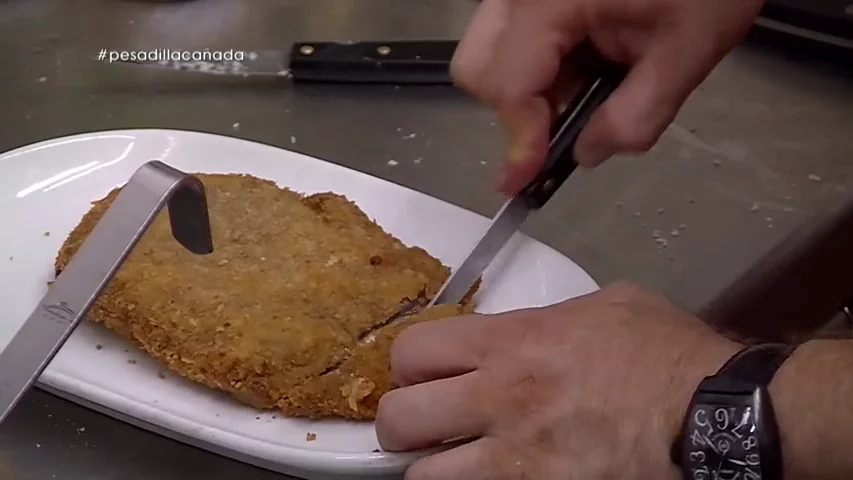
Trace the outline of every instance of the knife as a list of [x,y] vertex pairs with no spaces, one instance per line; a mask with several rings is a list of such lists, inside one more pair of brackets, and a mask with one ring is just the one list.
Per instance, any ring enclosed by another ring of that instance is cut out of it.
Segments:
[[376,83],[385,84],[452,84],[449,67],[458,42],[454,40],[420,40],[414,41],[371,42],[304,42],[294,43],[288,52],[277,50],[256,51],[198,52],[173,51],[169,49],[160,49],[144,52],[109,52],[108,56],[98,58],[110,63],[127,64],[164,69],[189,71],[208,74],[254,77],[284,76],[295,82]]
[[581,131],[597,107],[601,105],[620,84],[626,75],[626,69],[619,65],[606,64],[600,67],[597,74],[587,81],[565,110],[559,115],[552,128],[549,149],[543,168],[534,180],[513,197],[507,200],[495,216],[484,235],[466,258],[447,280],[429,305],[459,303],[467,294],[486,268],[520,228],[531,213],[543,207],[577,167],[573,154],[574,145]]

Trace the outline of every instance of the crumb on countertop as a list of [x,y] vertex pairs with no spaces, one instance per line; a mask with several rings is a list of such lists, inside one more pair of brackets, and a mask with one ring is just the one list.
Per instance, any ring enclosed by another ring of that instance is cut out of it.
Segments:
[[306,435],[306,441],[309,442],[316,440],[317,435],[314,433],[308,432]]
[[104,349],[102,348],[104,347],[100,344],[96,344],[95,348],[98,350]]
[[130,364],[137,364],[137,360],[133,359],[127,359],[127,363]]

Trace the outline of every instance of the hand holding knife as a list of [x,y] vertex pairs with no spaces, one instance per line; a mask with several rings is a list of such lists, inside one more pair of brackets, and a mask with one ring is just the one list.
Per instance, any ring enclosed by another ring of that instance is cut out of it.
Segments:
[[568,106],[558,117],[552,127],[549,149],[543,168],[534,180],[506,202],[494,217],[487,231],[468,256],[447,280],[429,305],[459,303],[470,290],[486,268],[520,228],[531,212],[544,206],[577,167],[574,157],[574,147],[579,135],[597,107],[601,105],[621,83],[628,71],[623,66],[606,64],[599,68],[598,73],[590,78]]

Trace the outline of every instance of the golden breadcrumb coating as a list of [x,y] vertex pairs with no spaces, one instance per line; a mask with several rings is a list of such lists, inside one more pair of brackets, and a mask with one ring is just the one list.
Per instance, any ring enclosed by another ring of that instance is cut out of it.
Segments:
[[[198,256],[186,251],[171,235],[167,213],[161,212],[89,313],[89,318],[120,334],[186,378],[226,392],[257,408],[279,408],[288,416],[373,419],[379,397],[390,389],[388,374],[388,351],[395,335],[410,323],[470,313],[472,292],[462,305],[435,306],[418,313],[448,277],[449,270],[423,249],[406,246],[387,233],[344,196],[328,193],[304,196],[268,181],[245,175],[199,175],[207,190],[214,245],[213,254]],[[118,194],[118,188],[94,205],[62,245],[56,263],[57,273],[62,270]]]

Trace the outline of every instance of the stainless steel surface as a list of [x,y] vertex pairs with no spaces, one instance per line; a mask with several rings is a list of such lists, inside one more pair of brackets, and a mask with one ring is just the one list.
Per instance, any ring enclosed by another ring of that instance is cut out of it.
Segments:
[[72,259],[7,346],[0,353],[0,424],[15,406],[21,397],[36,380],[65,342],[130,253],[161,209],[168,201],[170,222],[175,239],[193,253],[204,254],[211,253],[213,247],[204,188],[199,180],[158,161],[153,161],[144,165],[133,175]]
[[848,49],[853,49],[853,41],[848,39],[788,24],[775,20],[767,18],[760,18],[756,20],[756,24],[762,27],[803,38],[820,42]]
[[[259,88],[239,78],[205,76],[102,64],[89,60],[102,49],[280,49],[298,40],[458,39],[477,3],[460,0],[397,1],[393,0],[202,0],[162,3],[121,0],[8,0],[0,3],[0,64],[8,66],[0,77],[0,151],[49,138],[89,130],[147,127],[192,129],[239,137],[300,151],[396,182],[491,217],[504,200],[493,189],[493,178],[505,144],[492,112],[456,91],[442,87],[333,86],[303,85],[290,88]],[[728,56],[691,99],[653,151],[639,159],[619,158],[593,171],[577,171],[556,196],[521,229],[576,259],[602,284],[622,277],[665,294],[688,309],[698,310],[758,258],[814,213],[848,197],[853,189],[853,74],[848,66],[749,42]],[[270,480],[283,478],[141,430],[32,388],[0,428],[0,479],[25,480],[230,480],[236,478]]]
[[[206,52],[200,51],[196,52],[180,51],[165,49],[154,49],[149,51],[135,52],[109,52],[106,61],[116,65],[135,66],[217,75],[232,75],[244,77],[255,76],[289,76],[285,52],[277,50],[265,51],[246,51]],[[96,56],[94,61],[101,61]]]
[[515,234],[527,218],[531,210],[523,198],[517,197],[507,200],[495,216],[487,231],[464,260],[452,273],[429,305],[459,303],[465,296],[486,268]]

